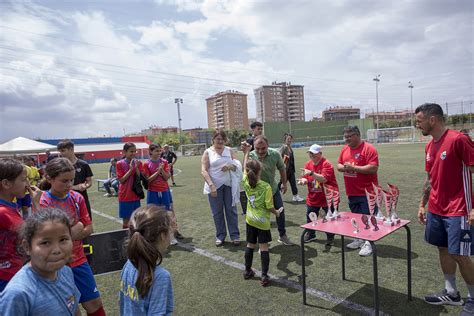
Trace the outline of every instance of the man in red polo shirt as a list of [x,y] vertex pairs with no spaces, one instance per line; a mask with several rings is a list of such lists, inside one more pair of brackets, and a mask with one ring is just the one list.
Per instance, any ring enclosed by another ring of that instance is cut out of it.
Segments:
[[[346,144],[341,151],[338,161],[337,170],[343,173],[346,192],[349,202],[349,207],[351,212],[370,215],[365,190],[373,191],[372,183],[378,185],[377,173],[379,164],[378,157],[378,153],[374,146],[362,140],[358,126],[346,126],[343,131],[344,137]],[[364,256],[368,256],[372,254],[372,248],[369,242],[360,239],[356,239],[346,246],[351,249],[361,248],[359,255]]]
[[[427,242],[438,247],[440,263],[445,279],[445,289],[439,293],[434,294],[424,297],[427,303],[438,305],[444,304],[455,305],[462,305],[463,301],[456,287],[455,274],[458,265],[468,289],[468,298],[461,315],[474,315],[474,264],[470,258],[474,253],[474,219],[472,181],[472,173],[474,169],[474,145],[466,136],[459,132],[445,128],[443,111],[440,105],[432,103],[428,103],[420,106],[415,110],[417,126],[424,136],[430,135],[434,138],[426,145],[425,168],[427,175],[422,198],[419,205],[418,215],[420,223],[426,224],[425,237]],[[428,205],[427,211],[425,207],[427,201]]]

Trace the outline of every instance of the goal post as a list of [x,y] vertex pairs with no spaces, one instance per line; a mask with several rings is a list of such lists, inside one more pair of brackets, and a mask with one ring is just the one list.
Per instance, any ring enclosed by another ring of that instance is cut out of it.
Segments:
[[378,129],[371,129],[367,130],[367,141],[375,143],[398,143],[415,142],[416,136],[416,132],[415,127],[411,126],[404,126],[406,127],[401,127]]
[[181,152],[182,152],[184,156],[195,156],[202,155],[207,148],[208,147],[206,143],[198,143],[196,144],[187,144],[181,145]]

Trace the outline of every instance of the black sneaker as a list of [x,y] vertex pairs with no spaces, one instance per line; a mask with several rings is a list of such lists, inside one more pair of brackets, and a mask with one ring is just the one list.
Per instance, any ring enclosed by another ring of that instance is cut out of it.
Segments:
[[463,316],[474,315],[474,298],[468,298],[460,315],[461,316]]
[[448,294],[446,289],[445,288],[442,292],[429,295],[424,298],[425,302],[426,302],[433,305],[452,305],[459,306],[463,305],[464,302],[461,298],[459,291],[457,292],[455,296]]
[[328,237],[325,244],[327,246],[334,246],[334,237]]
[[306,234],[304,237],[304,243],[307,243],[317,240],[316,235]]
[[254,277],[255,273],[252,269],[248,270],[245,270],[243,274],[244,279],[247,280],[253,277]]
[[270,283],[270,277],[269,279],[268,275],[262,275],[261,280],[261,284],[263,287],[267,287]]

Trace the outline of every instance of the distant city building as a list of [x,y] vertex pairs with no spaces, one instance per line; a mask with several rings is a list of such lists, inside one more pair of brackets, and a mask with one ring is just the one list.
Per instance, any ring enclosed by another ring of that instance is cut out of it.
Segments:
[[282,83],[273,82],[272,85],[264,85],[254,90],[256,105],[256,119],[263,123],[273,121],[281,122],[294,121],[305,121],[304,92],[304,86],[300,85],[292,85],[291,83],[281,82]]
[[237,91],[229,90],[230,91],[220,92],[206,99],[207,107],[208,127],[211,128],[236,129],[243,129],[247,130],[249,126],[248,121],[247,95]]
[[144,135],[149,136],[163,134],[167,133],[176,134],[179,132],[178,127],[168,126],[169,127],[150,126],[149,128],[145,129],[140,132],[136,133],[133,133],[133,135]]
[[360,119],[360,109],[358,108],[354,108],[350,106],[336,106],[334,107],[330,107],[326,109],[322,112],[322,117],[323,121],[332,121],[343,120]]
[[[408,120],[412,118],[413,112],[409,110],[403,110],[399,111],[390,111],[378,112],[378,115],[379,121],[394,120]],[[377,112],[372,112],[370,113],[366,113],[365,116],[367,118],[373,118],[375,122],[377,116]]]

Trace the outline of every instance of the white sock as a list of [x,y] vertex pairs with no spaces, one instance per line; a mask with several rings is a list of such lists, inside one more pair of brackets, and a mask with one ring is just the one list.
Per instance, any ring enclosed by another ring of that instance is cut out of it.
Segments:
[[456,295],[457,293],[456,281],[456,277],[455,274],[444,274],[445,282],[445,288],[448,294],[452,295]]

